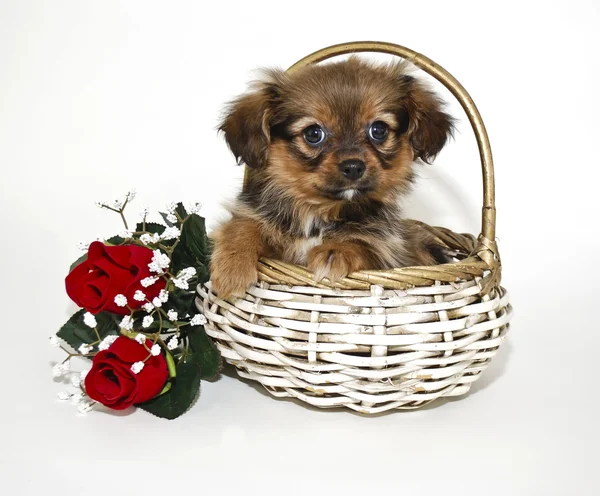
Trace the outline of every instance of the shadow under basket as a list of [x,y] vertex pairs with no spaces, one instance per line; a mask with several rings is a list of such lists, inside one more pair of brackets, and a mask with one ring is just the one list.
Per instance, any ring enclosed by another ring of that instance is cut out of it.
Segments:
[[334,284],[323,281],[317,282],[306,268],[269,259],[261,259],[258,265],[259,283],[248,289],[243,298],[222,299],[211,291],[211,283],[198,287],[197,307],[207,318],[206,331],[216,342],[225,360],[234,366],[241,377],[257,381],[276,397],[292,397],[322,408],[346,407],[368,415],[390,410],[419,408],[439,398],[466,394],[488,365],[507,335],[511,311],[506,291],[500,286],[501,264],[495,240],[494,178],[491,152],[485,128],[476,107],[463,87],[446,71],[426,57],[399,45],[376,42],[356,42],[329,47],[309,55],[290,68],[290,72],[336,55],[365,51],[390,53],[408,60],[443,83],[461,103],[472,125],[479,147],[483,172],[484,196],[482,231],[478,238],[468,234],[458,234],[444,228],[418,223],[430,231],[456,262],[433,266],[359,271]]

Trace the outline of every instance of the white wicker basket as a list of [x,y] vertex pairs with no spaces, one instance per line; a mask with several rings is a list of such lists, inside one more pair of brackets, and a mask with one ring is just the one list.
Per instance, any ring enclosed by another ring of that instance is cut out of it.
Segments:
[[484,198],[482,232],[479,237],[424,225],[458,260],[454,263],[435,266],[358,272],[333,285],[315,281],[307,269],[273,260],[260,260],[259,265],[259,284],[248,289],[244,298],[221,299],[210,290],[211,284],[198,288],[197,306],[207,318],[206,331],[216,342],[225,360],[235,366],[240,376],[257,381],[276,397],[294,397],[317,407],[345,407],[368,414],[394,409],[418,408],[438,398],[465,394],[487,366],[506,337],[511,311],[506,291],[499,286],[501,270],[500,260],[495,241],[495,221],[493,164],[486,132],[476,107],[462,86],[446,71],[425,57],[398,45],[372,42],[358,42],[326,48],[303,59],[290,70],[340,54],[361,51],[378,51],[402,56],[435,77],[448,87],[465,109],[477,137],[483,166]]

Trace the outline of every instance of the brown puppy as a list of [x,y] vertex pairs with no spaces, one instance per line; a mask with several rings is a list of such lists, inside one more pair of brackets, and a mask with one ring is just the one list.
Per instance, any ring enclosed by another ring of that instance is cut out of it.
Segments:
[[414,160],[431,161],[443,147],[452,131],[452,119],[442,111],[441,101],[421,83],[406,73],[405,64],[374,65],[353,57],[343,62],[311,66],[290,74],[273,70],[251,92],[240,97],[231,104],[220,128],[237,160],[252,168],[248,183],[231,210],[233,218],[216,230],[211,269],[212,288],[222,297],[243,293],[246,287],[257,280],[257,261],[262,255],[309,267],[317,280],[325,277],[334,282],[354,271],[431,264],[446,261],[427,235],[403,220],[397,200],[410,189]]

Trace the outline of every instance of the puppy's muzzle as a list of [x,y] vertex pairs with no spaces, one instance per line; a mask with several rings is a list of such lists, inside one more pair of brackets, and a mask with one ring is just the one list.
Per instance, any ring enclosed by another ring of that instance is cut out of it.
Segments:
[[353,181],[357,180],[362,177],[364,173],[366,168],[365,164],[362,160],[354,159],[346,160],[340,163],[338,167],[342,175],[346,178]]

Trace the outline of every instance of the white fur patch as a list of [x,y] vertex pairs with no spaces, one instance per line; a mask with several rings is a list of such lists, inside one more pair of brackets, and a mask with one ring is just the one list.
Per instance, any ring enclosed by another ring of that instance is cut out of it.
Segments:
[[343,191],[342,196],[345,199],[350,201],[356,195],[357,191],[356,189],[350,189]]
[[307,214],[303,227],[302,225],[303,231],[306,237],[309,237],[314,228],[315,224],[315,217],[313,216],[308,216]]
[[313,237],[304,239],[299,239],[294,243],[296,263],[303,265],[307,265],[307,256],[311,249],[318,245],[322,244],[322,236]]

